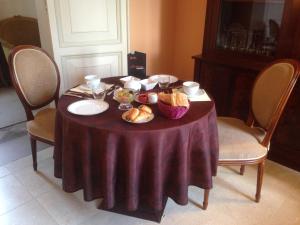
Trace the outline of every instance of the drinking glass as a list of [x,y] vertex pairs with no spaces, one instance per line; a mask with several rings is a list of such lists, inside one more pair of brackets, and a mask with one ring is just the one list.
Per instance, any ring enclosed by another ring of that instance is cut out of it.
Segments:
[[160,77],[159,75],[158,82],[159,86],[161,89],[165,89],[169,87],[170,83],[170,76],[166,75],[161,75]]
[[104,83],[100,83],[96,85],[94,85],[96,84],[92,85],[92,92],[94,99],[104,101],[105,95],[106,97],[106,88]]

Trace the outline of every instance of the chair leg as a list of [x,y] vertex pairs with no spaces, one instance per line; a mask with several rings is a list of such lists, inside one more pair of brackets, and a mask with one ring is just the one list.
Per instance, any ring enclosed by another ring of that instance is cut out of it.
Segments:
[[36,144],[36,140],[31,137],[30,136],[31,145],[32,155],[33,163],[33,167],[36,172],[37,170],[37,158],[36,154],[37,156]]
[[245,165],[241,165],[240,170],[240,175],[244,175],[245,169]]
[[206,210],[208,205],[209,193],[210,189],[205,189],[204,192],[203,208],[203,210]]
[[264,168],[265,160],[263,160],[259,165],[258,163],[257,179],[257,185],[255,199],[257,203],[260,201],[261,193],[262,184],[263,180]]

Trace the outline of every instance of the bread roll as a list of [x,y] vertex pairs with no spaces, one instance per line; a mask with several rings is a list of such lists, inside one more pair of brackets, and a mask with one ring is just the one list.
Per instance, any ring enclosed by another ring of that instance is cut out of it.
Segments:
[[159,100],[160,100],[165,103],[171,105],[171,99],[170,95],[166,94],[162,92],[158,94],[158,96]]
[[189,106],[189,102],[186,94],[182,93],[174,93],[176,96],[176,102],[177,106],[183,106],[188,108]]
[[170,94],[171,101],[171,105],[174,106],[179,106],[177,103],[177,97],[176,93],[171,93],[173,94]]
[[179,92],[175,93],[169,94],[162,93],[159,93],[159,99],[163,102],[169,105],[176,107],[176,106],[180,106],[189,107],[189,102],[186,94]]
[[129,110],[126,116],[126,119],[132,121],[133,121],[139,116],[140,110],[136,108],[133,108]]
[[132,121],[134,122],[138,122],[143,121],[149,118],[150,114],[144,111],[140,110],[140,112],[138,116]]
[[139,105],[139,109],[142,111],[146,112],[150,114],[152,113],[152,109],[149,107],[145,105],[141,105],[140,107]]

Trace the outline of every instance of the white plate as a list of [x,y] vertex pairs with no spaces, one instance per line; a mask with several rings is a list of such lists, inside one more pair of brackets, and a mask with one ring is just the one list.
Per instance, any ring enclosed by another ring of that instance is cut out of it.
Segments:
[[84,116],[95,115],[101,113],[105,111],[109,108],[109,104],[108,103],[104,101],[94,100],[82,100],[73,103],[69,105],[67,109],[70,113],[78,115],[86,115]]
[[145,123],[149,122],[154,119],[154,115],[152,112],[147,119],[137,122],[134,122],[126,119],[126,115],[130,112],[128,111],[124,112],[122,115],[122,119],[127,122],[136,124]]
[[170,78],[170,83],[174,83],[178,81],[178,78],[172,75],[162,74],[158,74],[160,75],[154,75],[149,77],[149,79],[153,80],[158,81],[159,77],[162,76],[169,76]]

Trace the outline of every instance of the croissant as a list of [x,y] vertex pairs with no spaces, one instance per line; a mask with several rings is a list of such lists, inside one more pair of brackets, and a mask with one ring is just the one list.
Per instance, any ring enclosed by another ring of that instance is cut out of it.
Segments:
[[145,120],[149,118],[150,114],[144,111],[140,110],[140,112],[138,116],[132,121],[135,122],[139,122]]
[[145,105],[140,105],[139,108],[140,110],[146,112],[150,114],[152,113],[152,109],[149,107]]
[[134,121],[138,116],[140,112],[140,110],[136,108],[133,108],[129,110],[126,116],[126,119],[132,121]]

